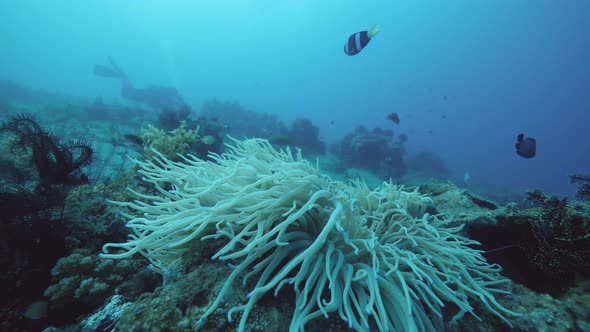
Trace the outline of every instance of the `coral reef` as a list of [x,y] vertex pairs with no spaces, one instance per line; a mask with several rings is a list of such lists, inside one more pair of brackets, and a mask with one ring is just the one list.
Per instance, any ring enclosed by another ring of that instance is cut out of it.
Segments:
[[138,184],[134,173],[126,172],[115,178],[109,184],[85,185],[76,188],[70,191],[65,201],[67,208],[64,212],[64,234],[67,247],[70,251],[79,248],[87,248],[93,250],[100,248],[99,242],[106,238],[123,240],[126,236],[126,232],[123,219],[121,215],[121,209],[106,203],[106,198],[123,197],[129,196],[126,189],[126,185],[133,185],[137,191],[147,192]]
[[7,99],[14,101],[34,103],[45,103],[49,101],[58,100],[62,99],[63,97],[55,93],[39,90],[32,89],[21,85],[15,82],[7,80],[0,80],[0,98]]
[[[163,331],[197,329],[193,322],[198,320],[210,305],[215,302],[218,293],[224,286],[226,276],[231,274],[231,267],[220,261],[213,261],[209,258],[214,254],[223,241],[218,240],[196,243],[194,249],[184,254],[179,264],[174,264],[164,272],[164,284],[153,292],[142,296],[133,303],[123,314],[116,326],[116,330],[127,331],[142,329],[158,330]],[[286,301],[286,297],[293,295],[282,291],[280,296],[261,299],[253,309],[249,316],[247,329],[251,331],[284,331],[289,326],[294,305],[291,301]],[[198,327],[199,331],[235,331],[237,326],[227,323],[227,311],[240,304],[247,295],[247,290],[238,283],[230,284],[226,295],[219,307]],[[347,329],[347,325],[339,320],[313,320],[308,323],[309,330],[326,330],[339,331]]]
[[115,291],[128,300],[132,300],[143,292],[152,291],[159,279],[155,275],[146,278],[140,275],[141,265],[138,261],[126,260],[104,260],[95,255],[89,249],[78,249],[68,256],[61,258],[51,270],[53,284],[45,290],[44,295],[48,298],[54,319],[58,317],[63,322],[71,321],[82,312],[88,312],[101,306]]
[[179,127],[183,121],[187,121],[190,114],[191,114],[192,110],[187,104],[183,104],[177,108],[163,108],[158,115],[158,127],[168,131],[171,131]]
[[414,173],[422,178],[435,178],[439,179],[448,178],[450,172],[449,170],[440,156],[432,152],[422,151],[422,152],[407,158],[406,161],[408,172]]
[[[495,331],[499,330],[590,331],[590,265],[590,175],[573,173],[569,179],[578,189],[571,200],[535,190],[527,193],[529,204],[519,194],[484,197],[448,182],[423,181],[425,177],[439,177],[447,172],[439,157],[427,154],[406,156],[403,148],[408,136],[387,130],[358,128],[341,141],[331,154],[319,155],[325,149],[317,127],[307,119],[297,119],[289,128],[275,116],[253,112],[236,103],[206,102],[198,119],[187,106],[164,110],[160,114],[103,100],[75,101],[0,82],[0,107],[4,116],[0,125],[0,264],[5,269],[0,279],[5,294],[0,301],[0,331],[137,331],[141,330],[258,331],[310,330],[315,331],[376,330],[402,330]],[[419,183],[419,188],[383,183],[383,179],[404,175],[403,183]],[[225,136],[226,131],[237,137],[267,137],[272,144],[262,140],[236,141]],[[146,140],[137,134],[144,123],[153,123]],[[316,154],[317,164],[301,159],[306,153]],[[334,171],[329,177],[319,172],[319,165]],[[101,259],[96,254],[105,243],[106,254]],[[227,141],[227,153],[221,154]]]
[[579,183],[578,188],[576,192],[576,198],[583,200],[587,200],[590,201],[590,175],[582,174],[574,174],[570,176],[570,183]]
[[406,165],[403,159],[404,152],[403,143],[400,141],[394,141],[393,131],[387,130],[383,130],[375,127],[371,132],[364,127],[360,126],[355,128],[354,132],[347,135],[341,140],[336,150],[340,157],[351,167],[360,167],[370,170],[374,172],[384,179],[391,178],[398,178],[402,176],[406,173]]
[[192,145],[196,143],[199,139],[199,128],[193,129],[187,129],[186,122],[182,122],[179,127],[169,132],[151,125],[148,125],[142,129],[142,137],[144,145],[144,153],[147,159],[150,159],[155,157],[154,149],[165,155],[168,159],[175,160],[179,159],[179,154],[183,155],[188,153]]
[[201,114],[204,118],[214,119],[218,122],[222,123],[229,128],[232,136],[238,138],[265,138],[269,139],[274,137],[287,136],[289,131],[287,127],[283,122],[279,120],[275,114],[260,113],[245,109],[242,105],[236,102],[222,102],[215,100],[211,100],[206,102],[202,105]]
[[93,149],[90,143],[82,140],[76,140],[62,143],[57,137],[51,135],[40,126],[32,114],[21,114],[10,118],[0,125],[0,133],[7,133],[11,135],[10,150],[15,154],[31,151],[32,157],[38,176],[38,185],[37,190],[45,190],[54,185],[77,185],[88,181],[86,174],[82,172],[82,168],[90,164],[92,160]]
[[128,215],[132,233],[129,242],[105,244],[103,258],[123,259],[139,252],[148,259],[153,269],[164,274],[181,260],[182,254],[194,249],[198,239],[223,241],[211,258],[230,262],[231,271],[214,301],[206,306],[195,326],[200,327],[217,311],[234,282],[240,280],[249,289],[245,303],[233,305],[226,315],[230,322],[241,313],[238,329],[244,330],[250,314],[264,295],[292,289],[295,293],[295,308],[290,325],[290,330],[302,330],[311,319],[337,314],[351,328],[358,330],[430,330],[442,327],[443,307],[446,301],[457,306],[453,321],[468,313],[477,317],[471,302],[478,302],[508,325],[507,316],[519,316],[496,302],[493,293],[509,293],[501,288],[510,281],[499,276],[500,266],[486,264],[480,252],[470,247],[478,244],[458,234],[463,226],[450,226],[449,221],[427,213],[433,201],[415,191],[387,183],[372,191],[362,182],[350,184],[334,181],[323,175],[298,152],[294,157],[289,150],[276,150],[265,140],[236,141],[225,154],[212,156],[213,162],[187,157],[181,162],[175,162],[158,153],[148,162],[137,162],[145,180],[155,186],[159,195],[136,194],[138,201],[114,203],[137,211]]
[[587,214],[579,213],[568,206],[568,199],[555,196],[540,196],[537,191],[535,198],[542,206],[534,213],[531,222],[531,231],[536,241],[536,246],[528,249],[533,263],[541,270],[551,277],[561,280],[567,285],[572,285],[577,275],[582,274],[590,276],[590,229],[590,218]]
[[115,287],[123,282],[131,270],[130,265],[134,263],[129,260],[111,261],[113,260],[102,260],[85,250],[80,249],[75,251],[70,255],[60,259],[50,272],[55,283],[45,290],[45,294],[55,307],[58,302],[66,302],[70,303],[72,298],[85,303],[91,303],[95,305],[102,304],[106,297],[110,295]]
[[503,267],[503,274],[514,281],[522,284],[535,291],[544,292],[559,296],[573,286],[578,278],[587,278],[590,274],[588,259],[590,255],[590,219],[587,212],[577,210],[568,203],[567,199],[546,195],[540,190],[528,191],[528,198],[541,206],[520,210],[514,202],[503,206],[480,197],[464,189],[460,189],[448,182],[434,181],[419,188],[429,194],[435,202],[438,212],[454,216],[455,223],[465,223],[464,233],[471,238],[481,242],[485,257],[491,262],[499,264]]
[[44,130],[32,115],[23,114],[10,117],[0,125],[0,140],[2,147],[0,181],[0,249],[2,258],[0,262],[7,272],[2,274],[0,278],[6,292],[1,302],[3,309],[0,319],[2,330],[14,330],[14,326],[22,321],[22,317],[9,319],[30,303],[38,300],[43,288],[49,283],[48,272],[56,261],[67,253],[64,235],[64,223],[65,197],[71,189],[87,180],[87,176],[82,170],[92,159],[93,150],[89,143],[78,140],[64,142]]
[[113,331],[117,322],[119,322],[123,314],[132,304],[131,302],[125,302],[123,295],[113,295],[107,305],[106,304],[103,308],[81,322],[82,331]]
[[189,127],[199,128],[199,141],[191,147],[191,153],[202,159],[208,159],[209,153],[221,153],[224,146],[224,138],[228,127],[217,120],[201,119],[194,121],[189,121]]
[[168,131],[148,125],[142,129],[142,139],[145,156],[149,159],[155,157],[154,149],[163,154],[169,159],[174,160],[180,160],[179,155],[193,154],[200,158],[204,159],[208,158],[209,153],[220,153],[223,147],[223,140],[222,136],[223,128],[214,124],[208,122],[196,124],[192,121],[182,121],[179,127],[171,131]]
[[292,124],[288,135],[292,140],[292,145],[301,149],[307,153],[314,154],[324,154],[326,151],[325,143],[321,141],[319,128],[312,123],[310,119],[296,119]]

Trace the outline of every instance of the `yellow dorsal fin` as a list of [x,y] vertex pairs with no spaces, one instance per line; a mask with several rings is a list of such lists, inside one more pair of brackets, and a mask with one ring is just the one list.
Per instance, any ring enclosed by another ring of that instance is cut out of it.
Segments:
[[375,24],[368,32],[368,37],[371,38],[372,38],[380,32],[380,30],[377,24]]

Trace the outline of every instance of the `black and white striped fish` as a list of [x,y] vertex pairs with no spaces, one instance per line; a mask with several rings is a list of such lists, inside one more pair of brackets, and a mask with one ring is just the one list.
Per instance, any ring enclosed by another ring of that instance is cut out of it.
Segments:
[[344,53],[350,56],[358,54],[370,41],[376,34],[380,31],[376,24],[368,31],[363,31],[357,32],[349,36],[347,41],[344,46]]

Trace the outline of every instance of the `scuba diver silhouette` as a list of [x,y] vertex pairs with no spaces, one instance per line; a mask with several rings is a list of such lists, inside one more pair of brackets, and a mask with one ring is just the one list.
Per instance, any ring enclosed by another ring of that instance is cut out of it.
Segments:
[[101,77],[116,78],[120,79],[122,84],[121,89],[121,95],[126,99],[143,103],[159,109],[164,108],[176,108],[185,104],[185,103],[182,97],[176,89],[172,87],[166,87],[151,85],[145,88],[138,88],[134,87],[128,78],[127,74],[116,64],[112,57],[108,57],[109,66],[99,65],[94,65],[93,70],[94,74]]

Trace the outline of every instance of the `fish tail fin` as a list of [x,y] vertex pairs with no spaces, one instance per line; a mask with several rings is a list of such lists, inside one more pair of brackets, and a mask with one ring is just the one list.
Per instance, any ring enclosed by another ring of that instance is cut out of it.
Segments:
[[376,23],[368,32],[368,37],[371,38],[372,38],[380,32],[380,29]]

